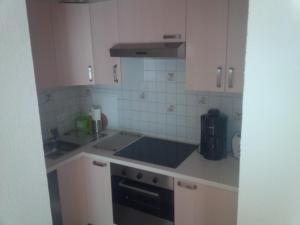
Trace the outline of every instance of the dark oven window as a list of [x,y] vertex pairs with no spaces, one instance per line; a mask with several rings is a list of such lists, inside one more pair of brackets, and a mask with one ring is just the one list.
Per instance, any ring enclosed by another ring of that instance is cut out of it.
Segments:
[[112,176],[112,184],[113,200],[114,204],[117,204],[147,213],[170,221],[174,221],[174,195],[173,191],[158,187],[124,178],[117,176]]

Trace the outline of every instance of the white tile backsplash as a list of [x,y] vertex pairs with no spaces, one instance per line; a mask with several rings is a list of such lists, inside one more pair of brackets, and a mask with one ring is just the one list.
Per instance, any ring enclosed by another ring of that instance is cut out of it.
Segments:
[[[114,87],[102,85],[61,89],[40,93],[39,96],[43,135],[46,136],[48,129],[57,125],[62,131],[69,129],[73,126],[75,117],[81,112],[87,112],[92,105],[105,104],[106,112],[107,116],[112,120],[113,127],[130,131],[140,132],[146,134],[174,140],[200,143],[200,116],[205,113],[210,108],[218,108],[228,116],[228,148],[230,148],[230,140],[233,134],[241,129],[242,95],[236,94],[212,93],[192,91],[186,90],[185,81],[185,60],[179,59],[144,59],[124,58],[121,60],[122,68],[122,83],[119,87]],[[45,104],[43,102],[47,101],[47,94],[51,94],[51,100]],[[116,101],[108,100],[113,97]]]
[[211,93],[186,90],[185,81],[185,60],[179,59],[122,59],[122,86],[113,89],[103,86],[90,87],[92,91],[100,95],[112,92],[119,95],[118,102],[119,125],[120,129],[139,132],[160,137],[183,141],[196,142],[200,142],[200,116],[205,113],[210,108],[218,108],[228,116],[228,137],[231,138],[232,134],[241,129],[241,120],[234,120],[234,112],[241,113],[242,95],[234,94]]
[[41,123],[42,133],[43,139],[49,138],[49,129],[58,128],[60,133],[68,131],[74,127],[75,119],[81,112],[86,111],[86,109],[91,103],[90,93],[88,89],[82,89],[78,87],[73,87],[69,88],[62,88],[54,89],[43,91],[38,93],[39,106]]
[[154,70],[155,72],[156,65],[155,64],[155,60],[153,59],[145,59],[144,62],[144,70]]

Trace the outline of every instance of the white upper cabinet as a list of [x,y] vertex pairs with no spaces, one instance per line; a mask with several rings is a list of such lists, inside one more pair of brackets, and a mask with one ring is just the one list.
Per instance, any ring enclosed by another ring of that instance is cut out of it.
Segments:
[[228,92],[243,92],[244,80],[245,53],[246,45],[247,30],[248,14],[248,0],[230,0],[229,14],[228,33],[228,41],[227,62],[227,66],[226,70],[227,72],[226,81],[226,85],[225,90]]
[[176,179],[175,188],[175,225],[236,225],[237,221],[237,205],[238,197],[237,193],[203,185],[177,180]]
[[243,88],[245,49],[247,22],[247,18],[248,0],[187,0],[187,50],[186,54],[187,72],[187,87],[191,90],[229,92],[242,92]]
[[107,1],[94,3],[90,4],[91,25],[93,46],[94,66],[95,84],[120,84],[121,80],[120,62],[120,58],[110,57],[110,53],[109,51],[111,47],[119,42],[118,38],[117,11],[117,0]]
[[185,41],[186,8],[186,0],[118,0],[118,18],[120,42],[125,43],[166,42],[172,42]]
[[55,87],[59,85],[56,67],[55,55],[53,34],[51,17],[50,8],[51,10],[51,5],[50,1],[46,1],[26,0],[27,6],[29,23],[31,42],[32,51],[34,67],[37,86],[37,89],[41,90],[46,88]]
[[52,12],[56,57],[56,61],[60,84],[65,86],[72,85],[83,85],[94,84],[93,63],[92,43],[91,34],[91,29],[89,9],[89,4],[58,3],[53,3],[53,8]]
[[208,91],[224,91],[225,71],[226,57],[227,31],[228,4],[227,0],[187,0],[187,34],[186,71],[187,84],[188,88],[195,90]]

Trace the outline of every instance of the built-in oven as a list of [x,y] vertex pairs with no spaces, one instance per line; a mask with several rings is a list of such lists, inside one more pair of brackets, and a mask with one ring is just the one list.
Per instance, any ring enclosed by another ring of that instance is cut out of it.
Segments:
[[164,225],[174,225],[174,182],[173,178],[166,176],[150,172],[116,164],[112,164],[111,168],[112,180],[113,209],[114,211],[114,223],[118,225]]

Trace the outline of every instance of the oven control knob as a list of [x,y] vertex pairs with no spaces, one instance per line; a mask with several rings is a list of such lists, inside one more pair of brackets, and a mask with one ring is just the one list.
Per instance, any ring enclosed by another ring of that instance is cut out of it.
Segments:
[[142,179],[143,178],[143,174],[139,172],[136,177],[138,180]]
[[152,180],[153,183],[157,184],[159,180],[157,177],[154,177]]
[[121,172],[122,175],[125,176],[127,175],[126,170],[124,168]]

